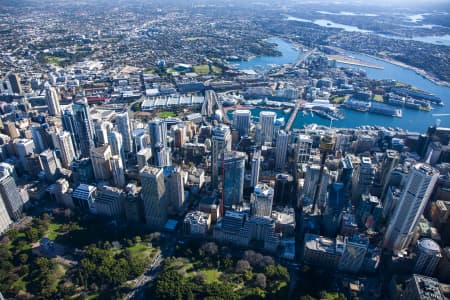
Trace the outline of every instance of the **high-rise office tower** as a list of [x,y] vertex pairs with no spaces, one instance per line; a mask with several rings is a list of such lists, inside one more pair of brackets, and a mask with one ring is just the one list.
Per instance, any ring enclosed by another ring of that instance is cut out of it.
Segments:
[[3,200],[9,215],[12,220],[17,221],[20,217],[22,213],[24,203],[18,191],[15,181],[12,176],[8,176],[1,177],[0,182],[0,195]]
[[184,192],[184,185],[182,175],[179,170],[171,166],[166,166],[163,171],[165,187],[166,191],[170,191],[166,195],[168,204],[173,214],[178,213],[181,209],[183,205],[185,197]]
[[72,162],[75,158],[75,152],[72,141],[70,133],[67,131],[64,131],[57,133],[56,137],[59,145],[62,166],[67,169],[70,169],[70,166]]
[[363,263],[369,244],[369,240],[367,237],[363,237],[356,235],[349,237],[345,237],[344,242],[344,249],[338,264],[338,269],[345,272],[358,273]]
[[362,194],[368,194],[374,182],[375,176],[375,169],[370,158],[371,157],[362,157],[361,162],[359,166],[356,170],[356,175],[355,173],[353,177],[352,192],[352,198],[353,204],[357,202]]
[[174,130],[174,147],[180,148],[185,144],[186,134],[186,128],[184,125],[180,124],[181,125],[177,125],[177,126]]
[[147,147],[148,143],[148,135],[145,134],[145,130],[143,129],[138,128],[138,129],[133,130],[133,135],[132,133],[133,139],[133,152],[136,153],[143,149]]
[[299,135],[296,142],[296,147],[295,152],[296,150],[296,155],[297,163],[305,164],[309,161],[313,142],[312,138],[308,135]]
[[20,134],[20,133],[17,128],[15,122],[8,121],[10,122],[4,122],[4,130],[5,130],[7,135],[11,137],[12,140],[19,138]]
[[224,170],[222,170],[222,166],[218,166],[222,173],[223,197],[223,205],[226,207],[230,207],[234,205],[240,204],[242,202],[244,181],[245,165],[246,154],[242,152],[233,151],[229,152],[224,152],[223,165]]
[[9,83],[10,83],[12,92],[15,94],[21,95],[23,92],[22,87],[20,81],[20,79],[18,75],[14,73],[9,73],[7,76]]
[[49,145],[48,135],[44,126],[42,125],[34,125],[31,127],[32,137],[33,141],[35,145],[35,149],[37,153],[39,153],[49,148],[50,143]]
[[148,123],[148,124],[150,139],[150,144],[153,149],[156,145],[162,145],[162,147],[166,147],[167,145],[167,128],[166,124],[163,120],[156,118],[152,120]]
[[93,128],[90,117],[89,110],[87,103],[80,101],[73,104],[73,113],[74,117],[75,133],[78,137],[77,140],[79,143],[81,157],[90,157],[90,152],[94,147],[94,143],[95,137]]
[[119,132],[115,131],[111,131],[108,135],[108,142],[111,148],[112,155],[118,155],[122,161],[122,163],[125,167],[126,162],[125,157],[125,151],[123,143],[123,137]]
[[251,187],[255,187],[257,184],[259,180],[260,167],[262,158],[260,149],[258,150],[253,153],[253,154],[251,166],[251,178],[250,183]]
[[280,205],[284,205],[288,204],[288,206],[295,197],[294,192],[294,180],[292,176],[288,174],[277,174],[276,177],[274,195],[274,200],[275,204]]
[[158,228],[162,228],[167,221],[167,208],[168,206],[164,181],[163,169],[148,166],[143,168],[140,172],[141,185],[142,185],[141,197],[143,201],[145,221],[148,225]]
[[68,109],[65,109],[62,114],[61,119],[64,131],[65,131],[69,132],[72,143],[72,144],[74,150],[75,158],[79,158],[80,152],[80,143],[79,136],[77,132],[77,128],[75,124],[75,119],[74,115],[72,111]]
[[116,114],[115,123],[118,131],[122,136],[124,151],[128,153],[128,152],[132,152],[133,149],[132,144],[133,144],[132,137],[132,128],[129,117],[128,112],[123,112],[125,113]]
[[94,129],[95,142],[95,146],[98,147],[102,146],[108,143],[108,135],[112,128],[112,124],[110,122],[97,118],[96,118],[92,120],[92,124]]
[[428,201],[439,176],[439,172],[427,164],[419,163],[411,168],[407,181],[404,187],[397,206],[389,223],[385,236],[383,246],[388,249],[392,250],[396,253],[408,247],[412,239],[415,229]]
[[56,181],[57,178],[58,180],[59,171],[58,173],[59,162],[53,150],[48,149],[40,153],[39,157],[41,165],[45,173],[45,177],[48,182],[52,182]]
[[274,125],[276,118],[276,114],[275,112],[267,111],[261,111],[259,117],[259,121],[261,128],[260,135],[261,133],[261,141],[262,143],[267,142],[272,142],[272,141],[274,134]]
[[219,173],[219,168],[222,163],[223,158],[223,154],[227,151],[231,151],[231,133],[229,127],[223,125],[213,128],[212,140],[211,163],[212,170],[211,174],[212,187],[217,188],[220,174]]
[[[307,170],[305,174],[304,184],[302,192],[302,198],[305,204],[309,204],[313,202],[314,199],[317,199],[317,203],[320,207],[324,207],[325,204],[329,180],[329,174],[328,170],[325,166],[322,173],[322,177],[320,180],[320,165],[315,164],[311,165],[308,165]],[[316,187],[319,185],[319,188]],[[319,184],[319,180],[321,181]],[[318,195],[315,194],[318,193]]]
[[110,160],[112,155],[111,153],[111,149],[109,145],[99,147],[91,149],[91,154],[90,158],[91,158],[94,175],[96,180],[108,180],[112,177],[111,162]]
[[427,276],[433,276],[438,265],[442,257],[440,246],[433,240],[426,238],[422,238],[417,243],[417,249],[418,253],[414,267],[413,271],[415,274],[419,274]]
[[8,228],[11,225],[12,221],[9,215],[5,204],[1,196],[0,197],[0,235],[4,233]]
[[239,135],[239,139],[240,138],[244,136],[248,136],[250,130],[250,126],[251,114],[250,110],[237,110],[234,112],[234,116],[233,120],[234,126],[238,131]]
[[349,156],[345,156],[347,157],[342,158],[340,162],[341,171],[340,174],[340,182],[342,182],[344,186],[343,187],[344,194],[347,199],[350,193],[350,188],[352,183],[353,171],[353,165],[351,160]]
[[276,164],[276,169],[282,169],[286,167],[286,160],[289,137],[289,134],[282,130],[280,130],[277,137],[276,142],[276,159],[275,166]]
[[60,98],[58,93],[55,88],[51,86],[47,83],[45,86],[45,90],[47,105],[48,105],[49,115],[54,116],[59,116],[61,112],[60,105],[59,100],[60,102]]
[[385,157],[384,157],[381,169],[380,181],[381,189],[381,194],[380,198],[383,199],[385,194],[386,194],[389,180],[391,171],[395,169],[397,167],[400,157],[399,153],[397,151],[393,150],[386,150]]
[[125,175],[125,171],[123,166],[122,159],[117,155],[113,155],[110,160],[111,162],[112,178],[115,186],[120,188],[124,188],[126,184]]
[[254,191],[251,196],[251,207],[252,215],[255,215],[263,217],[271,217],[273,201],[274,193],[274,189],[265,184],[260,183],[255,186]]

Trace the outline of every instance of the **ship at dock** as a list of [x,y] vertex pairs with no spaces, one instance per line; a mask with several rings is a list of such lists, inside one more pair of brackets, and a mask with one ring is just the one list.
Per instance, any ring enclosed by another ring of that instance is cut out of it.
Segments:
[[345,102],[342,105],[343,108],[357,111],[362,112],[366,112],[383,115],[395,117],[402,117],[402,109],[397,109],[387,104],[378,102],[373,102],[359,101],[352,99],[350,99]]

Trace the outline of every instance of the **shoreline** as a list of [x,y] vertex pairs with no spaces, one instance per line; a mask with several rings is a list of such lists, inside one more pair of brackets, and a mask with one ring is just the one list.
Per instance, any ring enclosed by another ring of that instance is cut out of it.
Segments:
[[362,54],[366,55],[375,59],[381,60],[391,64],[396,65],[400,67],[414,71],[417,74],[437,85],[441,86],[450,87],[450,82],[445,81],[438,79],[424,70],[404,63],[387,57],[379,57],[362,53]]
[[[360,54],[363,55],[395,65],[407,69],[414,71],[415,73],[437,85],[446,87],[450,87],[450,82],[444,81],[436,78],[436,77],[424,70],[404,63],[393,59],[388,57],[382,57],[355,51],[350,50],[346,50],[338,47],[329,47],[332,49],[336,50],[341,55],[346,56],[344,52],[352,52],[356,54]],[[345,64],[349,64],[351,63],[347,63]],[[369,66],[364,66],[367,67]]]

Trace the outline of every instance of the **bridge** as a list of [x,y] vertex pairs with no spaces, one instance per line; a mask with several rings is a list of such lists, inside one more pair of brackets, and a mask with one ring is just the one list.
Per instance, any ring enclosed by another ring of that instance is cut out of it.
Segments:
[[285,130],[286,132],[290,131],[291,128],[295,120],[299,110],[301,108],[302,104],[302,100],[299,98],[297,101],[296,105],[287,123],[286,122]]

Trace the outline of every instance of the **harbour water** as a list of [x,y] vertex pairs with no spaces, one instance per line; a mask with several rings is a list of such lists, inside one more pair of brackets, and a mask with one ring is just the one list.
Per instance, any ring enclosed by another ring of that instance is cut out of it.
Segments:
[[[352,67],[365,70],[369,78],[378,79],[393,79],[413,86],[436,95],[443,100],[444,106],[434,106],[434,110],[430,112],[408,109],[403,109],[403,118],[398,118],[390,117],[381,115],[342,109],[345,115],[344,120],[335,120],[332,124],[333,127],[355,127],[363,125],[375,125],[389,127],[399,127],[411,131],[424,132],[428,126],[436,123],[437,119],[440,119],[441,126],[450,127],[450,88],[438,85],[419,75],[413,71],[387,62],[364,55],[355,53],[346,53],[358,59],[380,65],[384,67],[384,70],[338,63],[339,66]],[[248,69],[255,69],[265,63],[266,68],[270,68],[271,65],[281,60],[285,63],[292,63],[301,54],[293,48],[291,44],[279,39],[271,39],[278,44],[278,49],[284,54],[280,57],[264,57],[263,61],[261,57],[252,59],[241,64],[241,68]],[[300,111],[293,125],[293,128],[301,128],[305,125],[313,123],[329,126],[331,121],[315,115],[307,114],[303,115]],[[286,118],[286,122],[289,117],[283,111],[275,110],[278,115]],[[252,115],[258,116],[261,109],[252,109]],[[433,116],[433,114],[440,114],[443,116]]]

